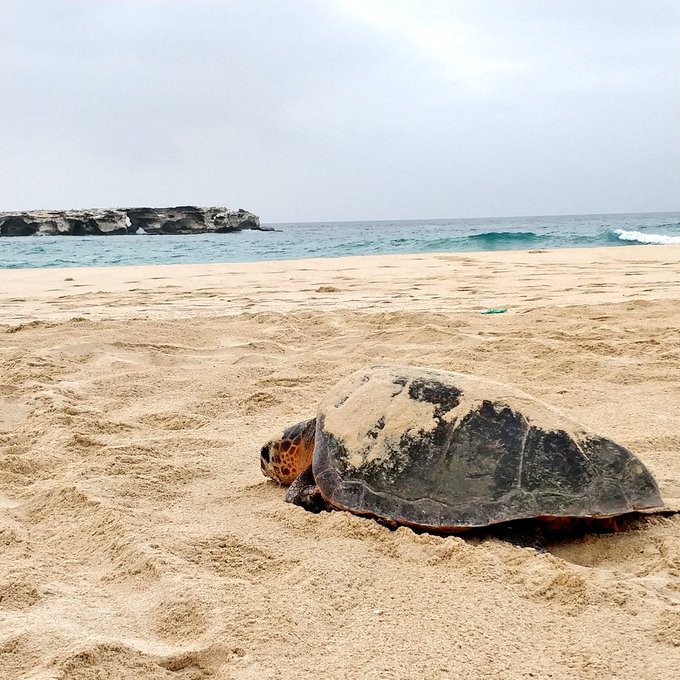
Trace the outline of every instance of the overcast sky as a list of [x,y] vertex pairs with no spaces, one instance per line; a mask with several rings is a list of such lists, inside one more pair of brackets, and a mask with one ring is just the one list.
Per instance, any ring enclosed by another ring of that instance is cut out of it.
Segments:
[[490,216],[680,210],[680,1],[669,0],[0,0],[0,210],[193,204],[243,207],[259,214],[264,222]]

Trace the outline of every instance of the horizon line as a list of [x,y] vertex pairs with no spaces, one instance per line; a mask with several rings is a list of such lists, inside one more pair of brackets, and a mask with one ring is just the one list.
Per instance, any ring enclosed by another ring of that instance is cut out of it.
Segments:
[[589,217],[623,215],[650,215],[676,213],[680,214],[680,209],[666,210],[610,212],[576,213],[563,213],[520,215],[496,215],[456,217],[398,218],[363,219],[347,219],[297,220],[265,221],[260,218],[262,224],[271,225],[301,224],[343,223],[366,222],[398,222],[421,221],[466,220],[509,219],[571,217]]

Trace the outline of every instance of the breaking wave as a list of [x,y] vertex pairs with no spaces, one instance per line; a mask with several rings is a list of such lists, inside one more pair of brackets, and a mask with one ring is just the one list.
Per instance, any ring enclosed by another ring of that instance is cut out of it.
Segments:
[[644,244],[680,244],[680,235],[676,236],[652,233],[646,233],[638,231],[615,229],[614,232],[617,236],[618,240],[625,241],[636,242]]

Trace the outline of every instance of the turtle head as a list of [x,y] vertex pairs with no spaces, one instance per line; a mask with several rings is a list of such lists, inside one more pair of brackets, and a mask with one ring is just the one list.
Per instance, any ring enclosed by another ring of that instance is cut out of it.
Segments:
[[289,485],[306,469],[312,464],[316,424],[316,417],[293,425],[286,429],[280,437],[271,440],[263,446],[260,452],[260,459],[261,469],[264,475],[282,484]]

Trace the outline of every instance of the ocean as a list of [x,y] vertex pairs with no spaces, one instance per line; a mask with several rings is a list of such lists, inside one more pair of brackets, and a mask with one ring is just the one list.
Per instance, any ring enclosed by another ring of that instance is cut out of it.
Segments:
[[276,231],[244,231],[230,234],[95,236],[37,236],[0,238],[0,268],[74,267],[156,264],[239,262],[373,254],[484,251],[680,243],[680,212],[496,218],[407,220],[266,224]]

